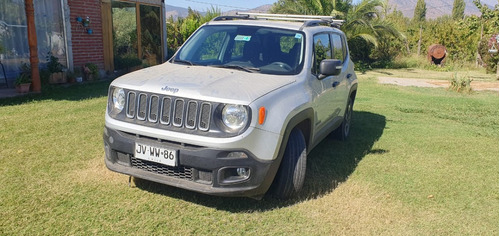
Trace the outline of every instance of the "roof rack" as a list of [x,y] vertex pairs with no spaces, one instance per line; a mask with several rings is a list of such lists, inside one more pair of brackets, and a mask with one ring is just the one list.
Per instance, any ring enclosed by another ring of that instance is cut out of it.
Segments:
[[219,16],[214,18],[213,21],[217,21],[230,20],[247,19],[253,19],[248,17],[250,16],[246,15],[238,15],[236,16]]
[[303,15],[283,14],[273,14],[263,13],[241,12],[236,12],[236,17],[234,18],[240,17],[248,19],[253,19],[249,17],[253,17],[255,19],[278,20],[287,21],[291,21],[304,22],[304,25],[301,27],[314,26],[324,24],[328,24],[333,27],[338,28],[341,26],[344,21],[342,20],[337,20],[330,16]]

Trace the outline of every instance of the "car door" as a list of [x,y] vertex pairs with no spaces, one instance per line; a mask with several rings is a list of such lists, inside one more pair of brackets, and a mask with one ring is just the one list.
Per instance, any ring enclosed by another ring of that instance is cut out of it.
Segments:
[[348,93],[348,78],[352,76],[348,71],[348,64],[346,60],[347,52],[345,45],[345,38],[340,34],[334,32],[330,34],[330,38],[332,45],[332,59],[336,59],[342,61],[342,68],[340,72],[337,76],[333,76],[332,83],[333,91],[331,95],[332,103],[334,105],[335,109],[332,114],[333,118],[342,118],[345,112],[346,105]]
[[313,64],[311,70],[311,77],[312,83],[316,85],[315,88],[317,96],[314,103],[316,117],[315,130],[319,131],[316,135],[321,136],[321,131],[325,131],[329,127],[324,127],[332,122],[335,113],[339,113],[339,107],[336,100],[335,91],[337,86],[340,85],[337,76],[328,76],[322,79],[319,79],[319,66],[322,60],[327,59],[332,59],[333,51],[330,33],[326,32],[314,35],[313,40],[313,49],[314,55]]

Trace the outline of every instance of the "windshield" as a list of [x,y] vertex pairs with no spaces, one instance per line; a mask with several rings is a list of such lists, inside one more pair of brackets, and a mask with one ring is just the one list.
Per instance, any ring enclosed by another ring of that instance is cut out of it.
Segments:
[[171,62],[194,65],[210,66],[241,70],[251,73],[280,74],[290,75],[299,73],[303,67],[304,36],[301,32],[289,30],[250,26],[220,26],[206,25],[197,31],[183,46],[177,53]]

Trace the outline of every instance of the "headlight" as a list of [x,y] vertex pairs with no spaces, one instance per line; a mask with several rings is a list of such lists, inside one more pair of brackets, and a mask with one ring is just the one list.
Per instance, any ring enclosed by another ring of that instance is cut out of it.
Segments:
[[225,126],[232,130],[239,130],[245,127],[248,121],[248,112],[245,106],[239,105],[225,105],[222,111],[222,120]]
[[125,93],[123,89],[121,88],[114,88],[112,95],[112,97],[113,107],[118,110],[117,111],[118,113],[122,111],[124,107],[125,103]]

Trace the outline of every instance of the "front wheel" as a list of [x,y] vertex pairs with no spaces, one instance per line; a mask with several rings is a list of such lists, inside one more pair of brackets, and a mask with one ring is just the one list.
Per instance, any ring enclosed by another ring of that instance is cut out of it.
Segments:
[[288,199],[301,190],[305,179],[307,155],[305,139],[303,133],[298,129],[293,129],[289,137],[283,157],[278,171],[276,175],[272,186],[271,187],[272,195],[280,199]]

